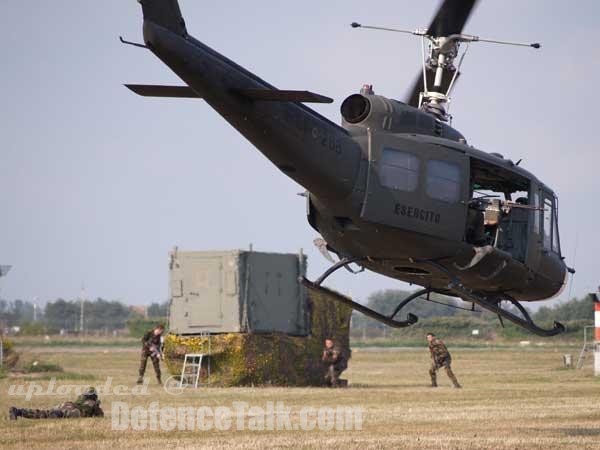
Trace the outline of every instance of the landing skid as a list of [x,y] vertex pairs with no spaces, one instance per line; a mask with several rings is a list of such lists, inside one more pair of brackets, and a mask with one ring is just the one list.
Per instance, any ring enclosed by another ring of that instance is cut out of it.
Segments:
[[[489,298],[478,295],[462,285],[457,277],[440,264],[430,260],[422,260],[417,262],[428,264],[444,272],[451,280],[448,286],[448,290],[445,294],[455,295],[473,304],[473,309],[475,304],[498,315],[502,324],[502,317],[537,335],[547,337],[554,336],[566,331],[565,326],[555,321],[552,329],[544,329],[535,324],[526,309],[516,300],[509,296]],[[368,258],[345,258],[335,264],[314,282],[303,277],[299,280],[308,289],[328,296],[334,300],[344,304],[374,319],[394,328],[403,328],[414,324],[418,321],[418,317],[411,313],[407,314],[407,319],[403,321],[395,320],[395,318],[402,309],[413,301],[426,294],[429,299],[429,294],[436,291],[429,288],[422,289],[414,293],[398,304],[393,313],[387,316],[352,300],[348,297],[321,285],[330,275],[339,269],[353,263],[358,263]],[[499,302],[504,299],[508,301],[519,310],[523,317],[518,316],[502,308]]]
[[418,317],[409,313],[405,321],[399,321],[394,319],[402,307],[414,300],[424,292],[420,290],[418,295],[414,294],[402,302],[390,316],[386,316],[351,299],[350,298],[328,288],[321,286],[325,279],[342,267],[346,267],[350,264],[366,260],[367,258],[358,257],[354,258],[344,258],[324,272],[315,282],[313,282],[304,277],[300,278],[301,283],[310,290],[323,294],[360,312],[365,315],[394,328],[403,328],[412,325],[418,321]]
[[[552,329],[544,329],[535,324],[526,309],[516,300],[509,296],[504,294],[503,298],[499,296],[494,298],[489,299],[481,296],[464,287],[460,282],[457,277],[440,264],[434,261],[428,260],[423,260],[419,262],[428,264],[445,273],[451,281],[447,287],[451,292],[465,301],[473,303],[498,315],[503,327],[502,317],[516,324],[537,335],[545,337],[549,337],[557,335],[566,331],[565,326],[560,323],[555,321]],[[502,308],[499,304],[503,299],[508,301],[519,310],[523,317],[520,317]]]
[[414,324],[418,321],[418,317],[410,313],[407,316],[407,320],[403,321],[394,320],[393,317],[386,316],[374,310],[354,301],[348,297],[337,292],[312,282],[304,277],[302,277],[301,281],[304,286],[309,289],[328,296],[336,301],[344,304],[355,310],[384,324],[394,328],[404,328]]
[[520,317],[502,308],[499,304],[499,299],[488,299],[475,294],[470,291],[463,286],[452,282],[448,287],[465,301],[471,302],[498,315],[500,318],[504,318],[518,325],[539,336],[548,337],[554,336],[562,333],[566,331],[566,327],[560,323],[555,321],[552,329],[544,329],[535,324],[527,311],[519,302],[508,296],[504,297],[507,300],[520,311],[523,317]]

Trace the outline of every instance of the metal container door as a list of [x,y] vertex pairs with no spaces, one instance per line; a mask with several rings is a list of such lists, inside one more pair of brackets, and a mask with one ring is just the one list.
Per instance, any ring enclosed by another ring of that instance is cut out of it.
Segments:
[[188,327],[193,329],[210,328],[212,329],[221,327],[223,322],[222,305],[222,281],[223,277],[222,272],[222,264],[221,257],[211,257],[201,256],[195,257],[191,256],[185,261],[184,270],[184,281],[183,286],[186,300]]

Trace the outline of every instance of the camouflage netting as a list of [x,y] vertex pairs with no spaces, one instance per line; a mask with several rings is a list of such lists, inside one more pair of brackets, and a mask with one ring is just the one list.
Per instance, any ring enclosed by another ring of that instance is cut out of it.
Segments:
[[0,340],[2,340],[3,352],[2,367],[6,369],[13,369],[16,365],[19,359],[19,355],[14,349],[13,342],[0,336]]
[[[295,337],[282,334],[255,334],[237,333],[213,335],[210,338],[210,385],[222,386],[276,385],[283,386],[322,386],[324,373],[321,359],[324,338],[332,337],[345,355],[350,358],[349,335],[351,309],[344,305],[327,299],[320,294],[309,292],[311,310],[311,335],[307,337]],[[169,372],[173,375],[180,376],[185,353],[208,353],[208,337],[200,337],[168,335],[165,340],[164,356]],[[204,367],[201,372],[202,382],[207,383],[207,371]]]

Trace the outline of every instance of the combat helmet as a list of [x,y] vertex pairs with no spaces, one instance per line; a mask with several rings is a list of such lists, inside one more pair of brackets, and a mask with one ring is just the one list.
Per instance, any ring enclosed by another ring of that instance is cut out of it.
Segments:
[[97,400],[98,398],[97,392],[95,388],[96,387],[90,386],[82,393],[82,396],[86,399],[93,400]]

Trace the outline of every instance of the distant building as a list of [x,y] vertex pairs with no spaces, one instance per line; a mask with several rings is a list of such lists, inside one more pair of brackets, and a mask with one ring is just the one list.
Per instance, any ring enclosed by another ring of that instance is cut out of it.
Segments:
[[130,307],[129,305],[129,310],[134,314],[139,315],[145,318],[147,318],[147,307],[142,305],[131,305]]

